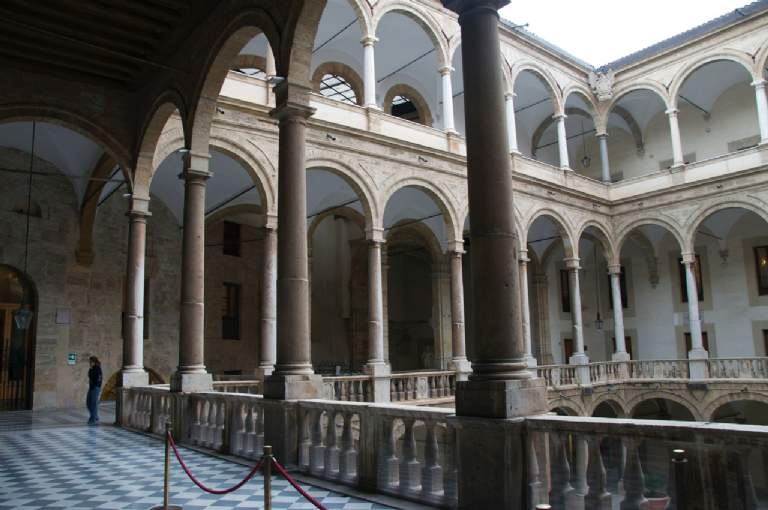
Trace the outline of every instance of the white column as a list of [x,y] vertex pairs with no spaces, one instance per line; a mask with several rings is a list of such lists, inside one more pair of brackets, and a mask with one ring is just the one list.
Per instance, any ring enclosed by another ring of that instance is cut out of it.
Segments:
[[688,353],[690,377],[692,379],[701,379],[706,377],[706,363],[705,361],[708,357],[708,352],[704,349],[700,317],[699,313],[698,292],[694,271],[696,257],[694,253],[682,253],[682,263],[685,269],[686,285],[688,300],[689,325],[691,341],[691,349]]
[[514,99],[515,95],[514,93],[506,93],[505,98],[506,120],[509,150],[511,153],[515,153],[519,152],[517,141],[516,126]]
[[580,265],[580,260],[577,258],[566,258],[565,262],[569,273],[570,289],[571,308],[573,339],[575,346],[575,351],[569,360],[571,364],[584,364],[588,363],[588,359],[585,353],[584,346],[583,328],[579,277]]
[[756,98],[757,112],[760,130],[761,144],[768,143],[768,99],[766,96],[766,81],[762,79],[753,81],[751,85],[755,88]]
[[673,167],[683,166],[685,163],[683,155],[682,145],[679,127],[678,116],[678,109],[670,109],[665,112],[668,116],[669,120],[671,140],[673,152]]
[[611,265],[608,269],[610,276],[612,295],[612,301],[614,320],[614,331],[616,342],[615,352],[612,355],[612,361],[628,361],[630,357],[626,349],[623,313],[623,305],[621,297],[621,287],[620,283],[621,269],[621,265]]
[[608,184],[611,182],[611,173],[609,159],[607,140],[607,133],[601,133],[597,135],[598,140],[601,159],[602,177],[602,182]]
[[537,361],[532,354],[532,345],[529,296],[528,273],[528,263],[530,260],[527,256],[527,250],[520,250],[519,255],[519,269],[522,316],[522,322],[524,341],[525,352],[524,357],[529,367],[537,367]]
[[458,248],[450,252],[451,286],[451,307],[452,329],[452,358],[449,367],[457,372],[457,378],[460,380],[465,380],[471,371],[471,365],[467,359],[466,354],[465,316],[464,303],[463,270],[462,258],[463,256],[463,249]]
[[455,126],[453,98],[452,79],[452,74],[453,68],[449,66],[445,66],[438,69],[441,76],[442,94],[442,103],[443,123],[444,131],[454,133],[456,132]]
[[256,376],[263,378],[272,374],[276,358],[276,320],[277,266],[277,234],[274,228],[267,226],[264,234],[261,289],[262,287],[260,318],[260,361]]
[[557,123],[558,146],[559,150],[559,160],[561,168],[565,170],[570,170],[567,140],[567,135],[566,131],[565,120],[568,117],[564,114],[558,114],[553,117]]
[[375,60],[374,44],[379,40],[373,36],[364,36],[361,41],[364,51],[364,106],[369,107],[378,108],[376,100],[376,83]]
[[368,256],[369,254],[368,266],[369,284],[368,288],[369,296],[369,358],[364,370],[373,378],[373,402],[390,402],[390,384],[388,376],[391,372],[390,366],[385,362],[384,343],[384,325],[382,267],[382,248],[383,240],[380,235],[369,235]]

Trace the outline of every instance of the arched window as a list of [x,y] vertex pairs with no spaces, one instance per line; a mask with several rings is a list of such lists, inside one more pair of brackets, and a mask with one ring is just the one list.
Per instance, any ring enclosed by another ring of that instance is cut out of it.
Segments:
[[416,122],[421,122],[419,113],[413,101],[404,95],[396,95],[392,101],[392,108],[391,112],[393,116]]
[[320,85],[320,93],[325,97],[354,105],[358,104],[357,96],[351,85],[346,79],[339,75],[330,73],[325,75],[321,78]]

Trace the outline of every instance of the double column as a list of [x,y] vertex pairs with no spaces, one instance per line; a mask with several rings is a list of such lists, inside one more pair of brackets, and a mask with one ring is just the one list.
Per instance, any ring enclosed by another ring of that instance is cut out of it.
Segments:
[[190,392],[207,391],[212,388],[212,376],[205,370],[204,359],[204,293],[205,225],[205,201],[206,183],[210,176],[209,167],[210,155],[188,152],[185,156],[183,172],[180,177],[184,180],[185,193],[183,219],[181,301],[179,351],[179,365],[171,380],[171,391]]
[[768,99],[766,96],[766,80],[763,79],[759,79],[752,82],[752,86],[755,88],[757,112],[760,131],[760,144],[768,143]]
[[580,258],[565,258],[566,267],[568,272],[570,289],[570,300],[572,323],[572,331],[575,350],[568,362],[575,365],[584,365],[588,364],[588,358],[585,353],[584,344],[583,328],[582,309],[580,289],[580,279],[579,275],[580,269]]
[[148,375],[143,366],[143,352],[145,272],[146,234],[147,219],[150,215],[148,208],[149,200],[132,196],[130,208],[127,214],[129,221],[128,253],[126,277],[126,305],[124,321],[123,356],[123,363],[120,375],[120,386],[125,388],[148,384]]
[[369,358],[365,368],[366,373],[373,377],[373,396],[374,402],[390,402],[390,381],[388,377],[391,373],[391,366],[386,362],[384,345],[385,341],[384,328],[383,286],[382,267],[382,247],[384,240],[382,230],[375,229],[368,233],[368,247],[369,305],[368,309],[369,319],[368,337],[369,341]]
[[669,122],[671,140],[673,152],[673,163],[672,168],[684,166],[685,163],[683,154],[681,138],[678,119],[678,110],[673,108],[666,110]]
[[528,367],[532,368],[537,366],[537,361],[532,353],[532,337],[531,330],[530,307],[528,277],[528,264],[530,260],[527,255],[527,250],[520,250],[519,262],[520,266],[520,287],[522,315],[522,326],[524,339],[525,351],[524,356]]
[[376,100],[376,84],[375,61],[375,44],[379,40],[374,36],[364,36],[361,41],[363,46],[364,58],[364,71],[363,75],[364,85],[364,107],[378,108]]
[[697,284],[695,276],[695,270],[696,258],[695,253],[682,253],[682,264],[684,265],[688,307],[689,323],[689,327],[691,342],[691,349],[688,353],[690,376],[691,379],[701,379],[705,377],[706,373],[706,361],[708,354],[704,347],[699,309]]
[[462,242],[450,252],[451,304],[452,334],[452,357],[448,367],[457,373],[457,380],[466,380],[471,370],[471,365],[466,356],[466,343],[463,274],[463,252]]
[[612,361],[629,361],[630,357],[626,348],[623,314],[623,304],[621,294],[621,265],[617,264],[608,266],[608,272],[610,276],[612,300],[612,304],[614,319],[615,351],[612,355]]
[[567,140],[567,135],[565,121],[567,117],[564,113],[555,114],[554,118],[556,122],[558,140],[559,160],[561,169],[566,170],[571,170],[569,160]]

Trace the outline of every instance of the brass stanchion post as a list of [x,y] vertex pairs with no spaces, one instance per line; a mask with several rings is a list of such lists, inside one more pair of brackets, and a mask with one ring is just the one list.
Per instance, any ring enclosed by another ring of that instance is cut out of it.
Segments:
[[685,456],[685,451],[681,449],[674,449],[672,453],[672,462],[674,469],[675,484],[674,505],[675,510],[686,510],[687,506],[685,481],[687,460]]
[[174,505],[173,506],[169,505],[170,472],[170,443],[171,423],[166,421],[165,426],[165,447],[164,470],[163,505],[152,507],[151,510],[182,510],[182,507]]
[[272,510],[271,501],[271,472],[273,456],[272,455],[272,446],[264,446],[263,451],[263,470],[264,492],[264,510]]

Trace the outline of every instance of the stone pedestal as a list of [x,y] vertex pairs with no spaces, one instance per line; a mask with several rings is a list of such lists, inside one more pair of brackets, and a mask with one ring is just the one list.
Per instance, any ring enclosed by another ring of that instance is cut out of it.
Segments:
[[456,372],[456,381],[464,381],[468,380],[468,378],[472,371],[472,367],[471,363],[465,358],[463,359],[453,359],[449,361],[448,365],[448,369],[452,371]]
[[621,362],[625,362],[630,361],[630,356],[628,352],[616,352],[612,354],[612,361]]
[[172,375],[170,383],[170,391],[175,392],[188,393],[207,392],[212,391],[212,387],[213,380],[211,374],[204,371],[199,373],[177,372]]
[[319,399],[323,398],[323,385],[322,376],[313,373],[309,374],[298,374],[294,375],[282,374],[278,372],[271,375],[264,380],[264,399],[290,400],[301,399]]
[[298,465],[299,429],[300,418],[295,403],[282,401],[272,401],[264,399],[263,403],[264,421],[264,444],[272,447],[275,458],[284,466],[289,469]]
[[479,381],[475,380],[457,382],[456,395],[456,415],[491,418],[510,418],[527,416],[545,413],[549,410],[546,405],[546,386],[543,379],[524,379],[520,380]]
[[149,375],[144,369],[133,371],[123,370],[119,373],[118,386],[123,388],[127,388],[139,386],[145,386],[149,384]]
[[708,352],[703,349],[694,349],[688,352],[689,364],[689,375],[690,379],[704,379],[708,378],[708,367],[707,369]]
[[389,364],[385,363],[368,363],[364,368],[365,373],[372,377],[372,392],[373,402],[378,403],[390,403],[390,382],[391,368]]

